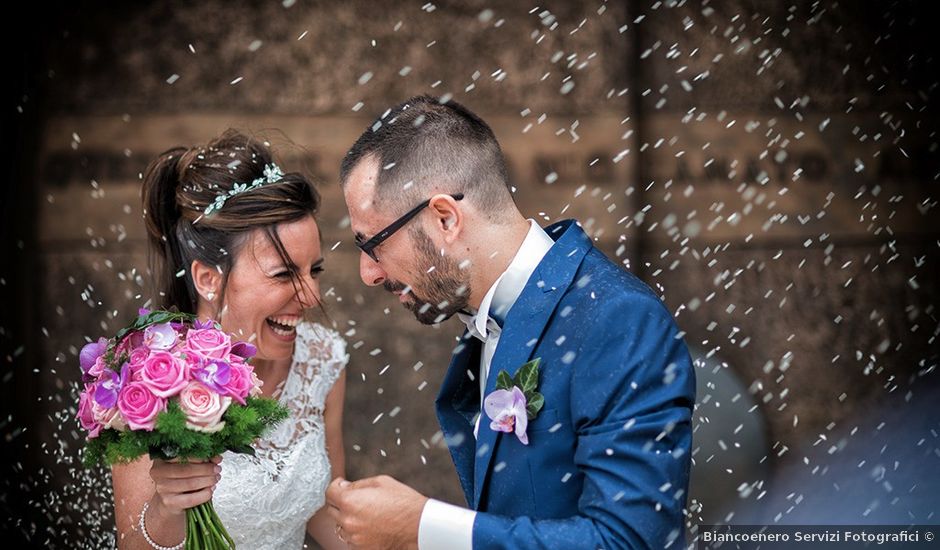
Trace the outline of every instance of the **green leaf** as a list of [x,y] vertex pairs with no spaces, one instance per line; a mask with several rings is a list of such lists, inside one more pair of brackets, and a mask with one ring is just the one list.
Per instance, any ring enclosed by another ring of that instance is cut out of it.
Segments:
[[497,389],[507,390],[511,390],[514,384],[512,379],[506,371],[502,370],[498,374],[496,386]]
[[540,358],[536,358],[522,366],[517,373],[515,379],[515,385],[519,386],[525,394],[527,394],[536,390],[538,386],[538,367],[540,362]]
[[527,396],[527,416],[529,420],[534,420],[544,405],[544,396],[540,393],[536,392],[531,395],[531,397]]
[[130,325],[118,331],[115,340],[118,342],[131,332],[143,329],[152,325],[175,321],[184,322],[191,322],[195,319],[195,315],[183,312],[162,310],[157,310],[144,315],[137,316]]

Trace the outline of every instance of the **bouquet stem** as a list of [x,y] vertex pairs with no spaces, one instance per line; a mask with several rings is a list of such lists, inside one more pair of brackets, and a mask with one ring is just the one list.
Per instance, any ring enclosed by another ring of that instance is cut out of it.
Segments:
[[187,523],[186,538],[186,550],[235,550],[235,543],[224,527],[213,506],[211,500],[195,507],[186,510]]

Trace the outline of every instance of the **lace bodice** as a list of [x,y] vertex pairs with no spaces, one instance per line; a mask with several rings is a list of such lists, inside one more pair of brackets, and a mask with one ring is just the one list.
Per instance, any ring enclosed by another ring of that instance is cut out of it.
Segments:
[[302,323],[298,326],[292,365],[279,394],[275,393],[280,403],[290,409],[290,417],[255,444],[256,456],[227,452],[223,454],[221,479],[212,498],[215,509],[240,549],[300,549],[303,545],[307,520],[324,504],[326,489],[331,478],[331,468],[326,451],[323,411],[327,395],[348,361],[345,342],[338,333],[319,324]]

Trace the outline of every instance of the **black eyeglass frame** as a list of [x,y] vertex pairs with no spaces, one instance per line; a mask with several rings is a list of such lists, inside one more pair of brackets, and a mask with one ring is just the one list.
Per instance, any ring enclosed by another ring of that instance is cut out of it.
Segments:
[[[390,237],[404,226],[419,213],[431,203],[432,197],[419,204],[366,241],[362,242],[360,236],[356,234],[356,245],[360,250],[371,258],[375,263],[379,261],[374,251],[374,249]],[[456,201],[461,201],[464,197],[464,193],[457,193],[448,195]]]

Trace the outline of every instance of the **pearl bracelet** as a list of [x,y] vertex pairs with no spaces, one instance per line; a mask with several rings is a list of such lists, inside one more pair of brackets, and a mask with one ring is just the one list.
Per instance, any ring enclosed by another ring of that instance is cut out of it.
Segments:
[[176,545],[171,547],[167,547],[159,545],[152,540],[147,531],[145,525],[145,515],[149,507],[149,502],[145,502],[139,517],[139,526],[143,537],[150,546],[156,550],[182,550],[186,541],[185,535],[183,541]]

